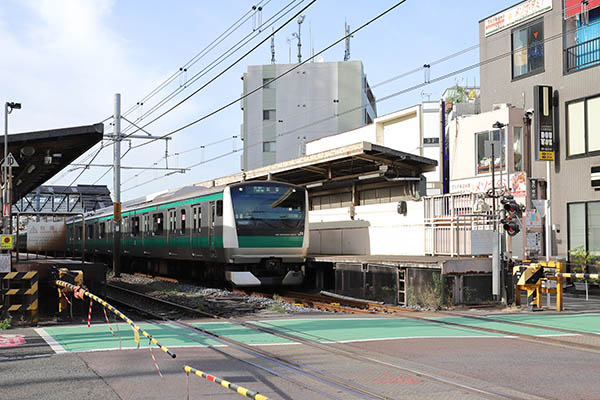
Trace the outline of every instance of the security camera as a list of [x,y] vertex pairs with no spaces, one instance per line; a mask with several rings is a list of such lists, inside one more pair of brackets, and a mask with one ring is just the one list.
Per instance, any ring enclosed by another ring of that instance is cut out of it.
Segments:
[[525,114],[526,116],[530,116],[534,114],[534,109],[532,108],[530,108],[525,110]]

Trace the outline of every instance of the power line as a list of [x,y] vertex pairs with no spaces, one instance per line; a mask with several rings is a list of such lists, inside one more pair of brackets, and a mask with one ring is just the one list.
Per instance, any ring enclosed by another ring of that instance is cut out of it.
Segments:
[[[263,89],[266,85],[276,81],[286,75],[323,53],[330,49],[344,40],[348,37],[353,35],[364,28],[393,10],[405,2],[407,0],[402,0],[378,15],[365,23],[350,33],[337,40],[309,58],[277,76],[268,82],[217,109],[196,120],[189,123],[166,134],[160,137],[164,138],[172,135],[195,124],[204,120],[214,115],[256,92]],[[154,140],[149,141],[133,147],[134,149],[153,142]],[[314,0],[293,17],[294,18],[307,8],[314,3]],[[259,43],[259,45],[265,42],[270,36]],[[182,101],[182,102],[190,98],[194,93]],[[285,25],[291,21],[289,19],[284,25]],[[283,26],[278,29],[279,31]],[[254,49],[250,50],[253,51],[258,45]],[[147,123],[144,127],[148,125]]]
[[[317,1],[313,0],[311,2],[299,11],[292,17],[285,22],[278,28],[268,36],[262,40],[256,45],[219,73],[218,74],[189,95],[167,110],[149,122],[142,126],[144,128],[153,123],[175,109],[195,95],[228,71],[253,52],[269,39],[273,35],[278,32],[282,29],[299,15],[307,9]],[[147,142],[152,143],[153,141]],[[166,135],[162,137],[169,136]]]
[[[523,49],[513,50],[483,61],[470,65],[464,67],[438,77],[419,84],[408,87],[376,100],[376,104],[398,96],[424,87],[444,80],[467,71],[498,61],[508,56],[512,56],[515,52]],[[361,105],[343,112],[335,116],[325,118],[295,129],[280,134],[277,136],[282,136],[294,133],[298,130],[316,125],[341,115],[360,110],[366,107]],[[559,38],[561,38],[567,34],[571,33],[576,30],[567,31],[548,37],[542,40],[544,44],[552,40]],[[232,154],[233,152],[229,152],[215,157],[211,160],[217,159]],[[148,181],[134,187],[137,187],[151,182],[153,181]],[[187,168],[191,169],[200,164],[188,166]],[[247,148],[261,144],[260,142],[249,146]],[[592,26],[600,23],[600,21],[589,25]],[[163,176],[156,179],[161,179],[167,175]],[[131,191],[132,188],[126,189]],[[239,149],[234,152],[241,151]]]
[[[259,26],[257,30],[253,31],[245,36],[195,74],[191,78],[164,97],[155,104],[147,111],[137,118],[136,122],[140,121],[146,118],[183,91],[192,85],[205,75],[255,38],[262,33],[262,29],[267,29],[277,22],[305,0],[291,0],[288,4]],[[128,126],[124,131],[128,131],[132,126]],[[290,7],[292,8],[286,11]],[[299,2],[298,4],[293,4]],[[279,16],[282,12],[283,14]]]

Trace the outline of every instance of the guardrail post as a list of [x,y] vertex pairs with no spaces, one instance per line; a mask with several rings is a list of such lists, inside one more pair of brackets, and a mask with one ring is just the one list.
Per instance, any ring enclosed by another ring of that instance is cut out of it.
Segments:
[[[563,310],[563,279],[565,279],[561,276],[557,276],[556,285],[556,311],[558,311],[559,312]],[[562,273],[563,271],[563,264],[560,262],[556,262],[556,273]]]

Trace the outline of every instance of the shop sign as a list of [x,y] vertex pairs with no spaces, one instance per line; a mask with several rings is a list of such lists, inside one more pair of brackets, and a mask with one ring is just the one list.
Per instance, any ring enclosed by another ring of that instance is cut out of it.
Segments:
[[552,0],[528,0],[486,19],[484,22],[484,34],[486,37],[508,28],[525,21],[533,18],[547,11],[552,9]]

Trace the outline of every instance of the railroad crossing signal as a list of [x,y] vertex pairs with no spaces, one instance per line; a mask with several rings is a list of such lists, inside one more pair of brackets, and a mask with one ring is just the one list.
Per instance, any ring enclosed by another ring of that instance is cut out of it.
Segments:
[[508,233],[509,236],[514,236],[520,232],[520,224],[517,220],[522,216],[523,206],[518,203],[514,200],[513,196],[509,195],[505,195],[501,200],[501,202],[506,213],[506,216],[500,221],[503,225],[504,230]]
[[0,238],[0,249],[3,250],[12,250],[13,248],[13,239],[12,235],[1,235]]
[[19,165],[16,160],[12,154],[13,153],[9,153],[4,161],[2,165],[2,167],[19,167]]

